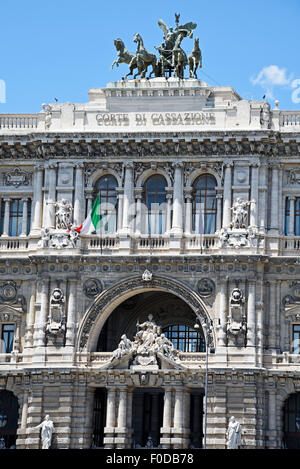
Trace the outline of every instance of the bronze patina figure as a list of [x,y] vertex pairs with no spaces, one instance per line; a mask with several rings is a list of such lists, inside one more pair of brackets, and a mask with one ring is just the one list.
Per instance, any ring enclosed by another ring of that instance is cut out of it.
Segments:
[[196,72],[199,65],[199,68],[202,68],[202,55],[201,50],[199,46],[199,38],[195,38],[194,47],[193,51],[191,53],[188,58],[189,72],[190,78],[197,78],[197,74]]
[[[134,37],[134,41],[137,45],[136,53],[132,54],[127,51],[122,40],[117,38],[114,42],[115,46],[118,52],[118,59],[112,63],[112,67],[121,63],[125,63],[129,65],[130,71],[122,78],[124,79],[133,74],[133,70],[137,69],[137,73],[133,77],[150,78],[153,74],[157,77],[167,77],[174,76],[183,79],[186,66],[189,65],[189,72],[190,78],[197,78],[196,71],[198,66],[202,67],[202,57],[198,38],[196,38],[194,48],[188,59],[184,50],[182,49],[181,44],[184,38],[193,38],[193,32],[198,24],[191,22],[181,25],[179,24],[180,14],[175,14],[175,28],[167,26],[162,19],[158,19],[158,24],[164,33],[162,45],[155,47],[159,54],[158,58],[152,53],[145,48],[141,35],[136,33]],[[150,74],[146,77],[150,64],[152,67]]]

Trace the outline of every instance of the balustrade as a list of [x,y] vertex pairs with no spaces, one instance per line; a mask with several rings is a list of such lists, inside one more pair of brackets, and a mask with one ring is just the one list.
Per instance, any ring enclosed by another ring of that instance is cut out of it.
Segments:
[[28,129],[37,128],[38,126],[38,116],[35,114],[20,114],[22,115],[14,114],[2,114],[0,117],[0,129]]

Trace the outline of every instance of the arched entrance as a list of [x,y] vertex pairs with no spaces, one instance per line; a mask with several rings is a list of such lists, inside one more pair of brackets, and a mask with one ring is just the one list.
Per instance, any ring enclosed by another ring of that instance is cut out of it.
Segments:
[[15,447],[17,434],[18,410],[18,400],[16,396],[10,391],[0,391],[0,448],[2,449],[6,448],[7,449]]
[[97,345],[97,351],[112,351],[116,349],[123,333],[132,340],[136,332],[136,324],[144,322],[148,318],[149,314],[152,314],[154,321],[159,324],[163,332],[173,343],[175,348],[183,352],[205,352],[205,342],[202,329],[198,330],[194,329],[195,321],[195,314],[189,305],[180,298],[171,293],[152,291],[147,291],[131,297],[119,305],[111,314],[104,324],[98,338]]
[[[190,308],[194,314],[193,323],[197,317],[201,325],[211,321],[203,301],[199,295],[183,284],[167,277],[154,276],[150,281],[146,281],[140,276],[134,276],[129,279],[125,280],[102,292],[88,310],[85,315],[80,326],[77,345],[78,344],[79,351],[85,350],[91,352],[96,351],[99,335],[106,321],[114,310],[122,303],[126,300],[138,294],[151,291],[162,292],[166,292],[174,295],[184,301]],[[213,332],[209,331],[208,336],[208,345],[215,348],[215,341]]]
[[291,394],[284,404],[283,413],[283,438],[284,446],[288,449],[300,449],[300,392]]
[[[108,368],[103,368],[103,380],[108,380],[108,387],[95,390],[93,412],[93,447],[115,448],[143,448],[147,447],[180,448],[201,448],[203,432],[203,400],[204,390],[201,380],[198,386],[189,387],[185,375],[189,371],[177,363],[160,361],[143,365],[132,359],[125,363],[121,361],[114,366],[118,377],[112,383],[104,371]],[[173,293],[151,289],[127,297],[113,309],[100,330],[96,343],[96,352],[114,352],[112,356],[118,356],[116,352],[125,335],[127,339],[133,343],[140,333],[145,324],[154,324],[154,342],[161,334],[167,337],[177,351],[188,353],[205,352],[206,346],[202,328],[195,329],[196,315],[189,304]],[[169,372],[173,377],[171,383]],[[180,369],[183,375],[177,374]]]

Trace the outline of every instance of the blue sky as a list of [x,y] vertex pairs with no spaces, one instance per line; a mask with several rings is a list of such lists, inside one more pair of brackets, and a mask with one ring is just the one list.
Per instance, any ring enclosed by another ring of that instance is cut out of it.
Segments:
[[[300,0],[179,0],[151,0],[147,1],[127,0],[84,0],[53,0],[46,2],[34,0],[1,1],[0,54],[0,101],[3,101],[3,83],[6,89],[5,102],[0,102],[0,113],[23,113],[40,112],[42,103],[51,103],[56,98],[61,102],[87,102],[89,88],[105,86],[108,82],[119,80],[127,71],[127,65],[121,65],[118,69],[110,70],[111,65],[117,56],[113,41],[117,37],[122,38],[128,50],[134,53],[136,46],[132,39],[136,31],[140,33],[148,50],[154,52],[154,46],[162,43],[162,32],[157,23],[158,18],[162,18],[168,26],[174,26],[174,13],[181,13],[181,23],[193,21],[198,25],[194,35],[199,37],[203,58],[203,69],[197,76],[212,85],[232,86],[244,99],[261,99],[265,94],[273,108],[275,99],[280,100],[280,109],[300,109],[300,36],[299,32],[300,12]],[[185,39],[182,44],[187,54],[193,49],[193,40]]]

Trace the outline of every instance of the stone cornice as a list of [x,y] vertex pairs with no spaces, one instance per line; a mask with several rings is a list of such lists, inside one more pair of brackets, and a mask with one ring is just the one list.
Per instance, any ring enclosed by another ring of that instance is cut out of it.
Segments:
[[195,158],[200,157],[211,158],[226,157],[235,158],[248,157],[281,158],[287,159],[300,157],[300,133],[287,134],[270,131],[254,131],[244,132],[214,131],[216,132],[144,133],[138,133],[127,134],[123,132],[110,134],[100,133],[39,134],[0,136],[0,160],[20,160],[79,159],[91,159],[107,157],[112,159],[125,158],[135,158],[147,159],[155,157],[160,158]]

